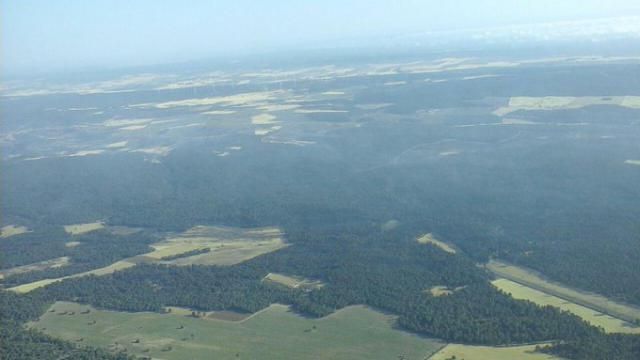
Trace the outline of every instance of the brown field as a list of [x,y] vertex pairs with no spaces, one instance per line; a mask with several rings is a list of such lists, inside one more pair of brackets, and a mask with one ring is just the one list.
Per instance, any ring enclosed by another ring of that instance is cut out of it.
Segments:
[[506,279],[498,279],[491,282],[495,287],[509,294],[515,299],[528,300],[542,306],[550,305],[565,311],[568,311],[580,317],[591,324],[602,328],[609,333],[631,333],[640,334],[640,326],[636,326],[623,320],[615,318],[597,311],[565,300],[555,296],[542,292]]
[[432,233],[428,233],[416,239],[417,242],[423,244],[431,244],[436,246],[446,252],[454,254],[456,253],[456,250],[450,245],[437,239]]
[[456,344],[449,344],[427,359],[432,360],[448,360],[452,359],[469,360],[545,360],[560,359],[560,358],[545,354],[534,352],[536,345],[511,346],[505,347],[475,346]]
[[24,226],[8,225],[4,226],[0,229],[0,238],[4,238],[29,232],[28,228]]
[[79,224],[67,225],[63,226],[66,232],[72,235],[77,235],[86,233],[104,228],[104,223],[99,221],[98,222]]
[[492,260],[485,266],[491,271],[498,276],[526,286],[531,288],[597,311],[628,322],[632,322],[640,318],[640,308],[634,306],[613,301],[601,295],[584,291],[572,289],[561,284],[547,280],[537,273],[531,270],[504,262]]
[[52,268],[58,268],[67,265],[69,262],[69,257],[65,257],[67,256],[43,261],[31,264],[0,270],[0,279],[13,275],[21,274],[34,271],[40,271]]

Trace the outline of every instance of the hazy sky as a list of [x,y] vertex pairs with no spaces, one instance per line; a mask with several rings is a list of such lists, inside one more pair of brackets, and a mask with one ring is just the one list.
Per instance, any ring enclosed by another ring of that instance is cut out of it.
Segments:
[[150,64],[196,59],[220,55],[291,47],[302,44],[306,46],[348,38],[461,28],[634,15],[640,15],[640,0],[436,0],[316,0],[210,0],[0,0],[1,67],[4,71],[29,70],[68,69],[79,66],[116,66]]

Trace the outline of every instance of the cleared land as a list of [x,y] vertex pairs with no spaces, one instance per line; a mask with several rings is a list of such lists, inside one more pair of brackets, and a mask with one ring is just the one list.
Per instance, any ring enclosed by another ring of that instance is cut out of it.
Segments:
[[195,318],[175,314],[131,313],[96,310],[85,305],[57,301],[38,321],[28,324],[34,328],[41,329],[48,334],[82,344],[97,346],[118,350],[126,349],[128,353],[166,359],[209,359],[213,358],[278,359],[393,359],[403,356],[408,359],[424,359],[439,350],[443,346],[440,342],[397,330],[391,326],[394,318],[361,306],[348,307],[322,319],[308,319],[290,312],[287,306],[274,305],[243,321],[237,322]]
[[428,359],[431,360],[448,360],[452,359],[477,360],[527,360],[560,359],[560,358],[545,354],[534,352],[536,345],[531,345],[500,347],[478,346],[455,344],[449,344]]
[[[144,254],[121,260],[105,267],[68,276],[50,279],[45,279],[7,289],[20,293],[25,293],[50,284],[70,278],[92,275],[102,276],[134,266],[139,263],[158,263],[181,266],[194,265],[214,265],[225,266],[237,264],[263,254],[278,250],[289,245],[283,239],[284,235],[279,228],[272,227],[244,229],[240,228],[209,226],[196,226],[179,235],[151,245],[154,251]],[[178,255],[191,251],[209,248],[210,252],[165,261],[160,259],[164,257]],[[83,231],[90,227],[94,231],[95,224],[99,224],[101,228],[105,226],[101,223],[72,225],[74,231]],[[140,229],[128,228],[119,228],[116,230],[129,231],[137,231]]]
[[425,291],[430,293],[432,296],[437,297],[450,295],[457,291],[462,290],[465,286],[453,288],[446,287],[448,286],[438,285],[440,286],[435,286]]
[[503,291],[510,294],[514,299],[528,300],[542,306],[549,305],[572,313],[591,323],[592,325],[602,327],[606,332],[613,333],[631,333],[640,334],[640,327],[589,308],[573,303],[552,295],[531,288],[506,279],[498,279],[491,282],[494,286]]
[[0,238],[4,238],[25,233],[29,231],[27,227],[23,226],[9,225],[5,225],[7,226],[3,226],[0,230]]
[[125,269],[136,265],[134,263],[124,260],[122,260],[102,268],[92,270],[76,274],[58,278],[46,279],[24,284],[7,289],[19,293],[26,293],[47,285],[67,279],[91,275],[101,276],[111,274],[117,271]]
[[0,270],[0,279],[10,276],[34,271],[40,271],[52,268],[56,268],[64,266],[69,263],[69,257],[66,256],[53,259],[43,261],[31,264]]
[[640,166],[640,160],[636,160],[628,159],[630,160],[626,160],[625,163],[626,164]]
[[104,228],[104,222],[94,222],[92,223],[77,224],[69,225],[65,225],[64,228],[66,232],[73,235],[77,235],[86,233]]
[[210,248],[210,252],[161,262],[176,265],[190,265],[194,264],[205,265],[233,265],[263,254],[277,250],[287,246],[283,238],[283,233],[277,228],[273,227],[250,229],[210,226],[196,226],[175,237],[151,245],[155,250],[142,256],[157,260],[163,257],[181,254],[189,251]]
[[320,288],[325,285],[320,281],[315,281],[295,276],[291,276],[282,274],[274,273],[268,273],[262,281],[267,281],[275,283],[286,286],[292,288],[310,288],[308,289],[316,288]]
[[545,97],[511,97],[507,106],[501,107],[494,111],[494,115],[503,116],[519,110],[530,110],[528,111],[543,110],[575,109],[593,105],[614,105],[636,109],[640,108],[640,96],[591,96],[577,97],[555,96],[547,96]]
[[453,247],[446,243],[439,240],[431,233],[426,233],[428,234],[423,235],[415,240],[419,243],[424,244],[431,244],[436,246],[446,252],[454,254],[456,253],[456,251]]
[[601,295],[575,290],[554,282],[545,279],[534,271],[499,261],[493,260],[486,265],[488,269],[498,276],[529,287],[534,289],[597,311],[628,322],[632,322],[640,318],[640,308],[625,304],[615,302]]

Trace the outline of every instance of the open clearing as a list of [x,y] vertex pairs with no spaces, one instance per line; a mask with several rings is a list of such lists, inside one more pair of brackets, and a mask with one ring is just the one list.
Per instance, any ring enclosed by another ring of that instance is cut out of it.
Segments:
[[3,226],[0,230],[0,238],[4,238],[25,233],[29,231],[27,227],[23,226],[9,225],[5,225],[7,226]]
[[291,276],[282,274],[274,273],[268,273],[262,281],[268,281],[289,287],[290,288],[310,288],[308,289],[316,288],[320,288],[325,285],[320,281],[315,281],[295,276]]
[[494,111],[494,115],[503,116],[519,110],[529,110],[527,111],[544,110],[576,109],[593,105],[614,105],[631,108],[640,109],[640,96],[590,96],[578,97],[556,96],[547,96],[545,97],[511,97],[507,106],[501,107]]
[[507,279],[534,289],[600,312],[628,322],[632,322],[640,318],[640,308],[625,304],[615,302],[601,295],[575,290],[554,282],[545,279],[533,271],[500,261],[492,260],[487,264],[487,268],[498,276]]
[[631,333],[640,334],[640,327],[602,313],[598,311],[582,306],[531,288],[506,279],[498,279],[491,282],[494,286],[503,291],[510,294],[513,298],[523,300],[528,300],[542,306],[548,305],[553,306],[565,311],[568,311],[580,317],[595,326],[602,327],[606,332],[613,333]]
[[65,225],[64,228],[66,232],[72,235],[77,235],[86,233],[104,228],[104,222],[94,222],[92,223],[77,224],[69,225]]
[[247,229],[215,226],[196,226],[179,235],[151,245],[155,250],[142,256],[157,260],[163,257],[176,255],[195,250],[209,248],[209,252],[168,261],[162,261],[162,263],[177,265],[233,265],[250,259],[254,257],[280,249],[287,246],[283,238],[283,234],[280,229],[273,227]]
[[630,160],[626,160],[625,163],[626,164],[640,166],[640,160],[636,160],[628,159]]
[[453,247],[446,243],[439,240],[431,233],[428,233],[418,238],[417,237],[417,242],[421,244],[431,244],[436,246],[446,252],[454,254],[456,253],[456,251]]
[[454,288],[450,288],[446,286],[442,285],[438,285],[424,291],[430,293],[431,295],[435,297],[446,296],[450,295],[465,288],[465,286],[458,287]]
[[43,329],[45,333],[78,343],[120,350],[126,349],[128,353],[166,359],[209,359],[214,358],[279,359],[395,359],[402,355],[408,359],[424,359],[439,350],[443,345],[439,342],[392,328],[394,318],[362,306],[347,307],[321,319],[304,318],[289,311],[288,306],[274,305],[243,321],[237,322],[196,318],[176,314],[132,313],[96,310],[85,305],[58,301],[38,321],[28,324],[33,328]]
[[0,270],[0,279],[13,275],[21,274],[34,271],[40,271],[52,268],[58,268],[67,265],[69,262],[69,257],[65,257],[67,256],[43,261],[31,264],[19,266],[7,269]]
[[125,269],[136,265],[137,264],[124,260],[122,260],[109,265],[105,267],[88,271],[59,278],[45,279],[8,288],[7,290],[13,291],[17,293],[26,293],[47,285],[67,279],[91,275],[101,276],[111,274],[117,271]]
[[448,344],[428,360],[448,360],[454,358],[463,360],[542,360],[561,359],[557,357],[541,353],[534,352],[536,345],[531,345],[500,347],[478,346],[455,344]]
[[[282,231],[277,227],[254,228],[249,229],[213,226],[196,226],[180,234],[151,245],[154,251],[118,261],[105,267],[63,277],[50,279],[45,279],[7,289],[19,293],[25,293],[52,283],[72,278],[90,275],[102,276],[134,266],[138,263],[157,263],[180,266],[195,265],[210,265],[227,266],[237,264],[263,254],[278,250],[289,245],[284,240]],[[210,252],[188,256],[166,261],[161,258],[185,253],[189,251],[204,249],[209,248]],[[82,231],[100,224],[100,228],[104,227],[104,223],[91,223],[74,225],[73,231],[78,231],[78,225]],[[127,230],[140,230],[132,228],[121,228]]]

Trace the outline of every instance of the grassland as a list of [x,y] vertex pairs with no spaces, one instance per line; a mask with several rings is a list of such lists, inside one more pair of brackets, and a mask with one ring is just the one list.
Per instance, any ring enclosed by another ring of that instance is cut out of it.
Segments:
[[166,256],[176,255],[190,251],[205,248],[210,248],[211,252],[176,259],[169,261],[163,261],[163,263],[178,265],[190,265],[194,264],[205,265],[233,265],[263,254],[277,250],[287,246],[283,238],[283,233],[277,228],[268,228],[248,229],[208,226],[196,226],[177,236],[152,245],[154,251],[143,256],[157,260]]
[[448,360],[452,359],[469,360],[543,360],[560,359],[560,358],[545,354],[534,352],[536,345],[531,345],[500,347],[478,346],[455,344],[449,344],[428,359],[431,360]]
[[14,275],[21,274],[34,271],[40,271],[52,268],[56,268],[64,266],[69,263],[69,257],[65,257],[67,256],[57,258],[26,265],[14,267],[8,269],[0,270],[0,279],[9,276]]
[[242,321],[230,321],[195,318],[178,314],[134,313],[103,311],[75,303],[57,302],[38,321],[28,324],[34,328],[40,329],[49,334],[81,344],[105,347],[116,350],[126,349],[128,353],[166,359],[227,359],[231,358],[262,359],[393,359],[403,356],[407,359],[424,359],[439,350],[443,346],[440,342],[397,330],[392,325],[394,318],[361,306],[348,307],[322,319],[308,319],[290,312],[287,306],[274,305]]
[[69,225],[65,225],[64,228],[66,232],[72,235],[77,235],[86,233],[104,228],[104,222],[94,222],[92,223],[77,224]]
[[6,238],[12,236],[19,235],[25,233],[29,231],[27,227],[23,226],[9,225],[5,225],[7,226],[3,226],[0,230],[0,238]]
[[602,327],[606,332],[613,333],[627,333],[640,334],[640,327],[636,326],[625,321],[602,313],[598,311],[567,301],[558,297],[542,292],[506,279],[498,279],[491,282],[494,286],[503,291],[510,294],[514,299],[528,300],[542,306],[548,305],[553,306],[565,311],[568,311],[580,317],[595,326]]
[[492,260],[487,265],[488,269],[498,276],[515,282],[550,295],[575,303],[613,317],[630,322],[640,319],[640,309],[631,305],[615,302],[601,295],[575,290],[554,282],[549,281],[538,274],[530,270],[503,262]]
[[8,288],[8,290],[20,293],[26,293],[47,285],[67,279],[91,275],[101,276],[111,274],[117,271],[125,269],[136,265],[135,263],[123,260],[124,261],[119,261],[102,268],[92,270],[58,278],[45,279]]
[[[139,263],[157,263],[180,266],[197,265],[212,265],[227,266],[237,264],[263,254],[278,250],[289,245],[283,239],[283,234],[278,228],[272,227],[243,229],[239,228],[208,226],[196,226],[182,233],[151,245],[154,250],[148,253],[121,260],[105,267],[63,277],[42,280],[13,287],[8,289],[20,293],[25,293],[50,284],[70,278],[92,275],[100,276],[105,275],[134,266]],[[67,231],[77,234],[95,230],[104,227],[104,223],[76,224]],[[161,259],[165,257],[183,254],[190,251],[203,249],[210,248],[209,252],[188,256],[166,261]],[[140,229],[122,227],[114,230],[125,232],[136,231]],[[109,226],[110,231],[115,229]]]
[[456,251],[453,247],[446,243],[437,239],[432,233],[428,233],[424,235],[423,235],[415,240],[419,243],[424,244],[431,244],[438,247],[439,248],[446,252],[454,254],[456,253]]

